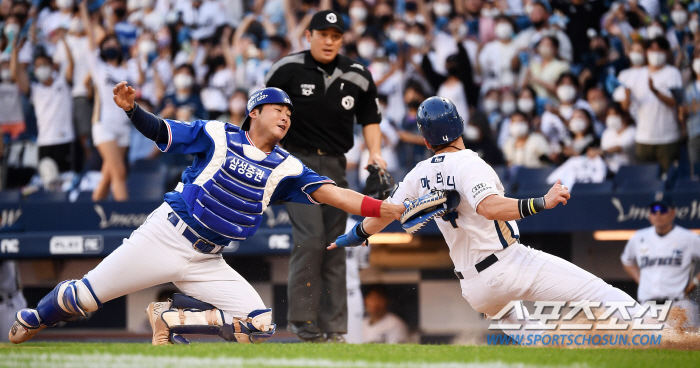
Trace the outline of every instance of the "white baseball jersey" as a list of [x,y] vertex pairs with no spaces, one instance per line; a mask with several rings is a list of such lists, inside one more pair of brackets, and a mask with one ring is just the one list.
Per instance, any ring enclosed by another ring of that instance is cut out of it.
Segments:
[[456,189],[462,199],[457,209],[454,224],[439,218],[436,222],[450,249],[450,255],[457,271],[469,268],[493,253],[517,242],[520,236],[516,221],[492,221],[476,213],[476,209],[483,199],[491,195],[504,195],[504,187],[494,170],[473,151],[466,149],[458,152],[439,154],[421,162],[409,172],[391,196],[390,201],[395,204],[400,204],[407,198],[416,198],[426,194],[433,189]]
[[684,291],[693,275],[694,264],[700,260],[700,237],[691,231],[676,225],[669,233],[663,236],[657,235],[654,226],[638,230],[628,242],[621,256],[621,260],[624,265],[637,265],[640,270],[640,279],[637,299],[642,303],[654,299],[680,299],[685,298]]

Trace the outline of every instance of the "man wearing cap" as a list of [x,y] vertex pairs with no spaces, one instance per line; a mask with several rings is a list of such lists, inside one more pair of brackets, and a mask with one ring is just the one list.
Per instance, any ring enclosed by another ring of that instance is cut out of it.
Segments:
[[668,194],[657,193],[649,206],[649,220],[652,226],[637,231],[628,242],[622,254],[621,259],[625,271],[639,284],[638,291],[638,302],[643,303],[651,300],[662,304],[667,300],[673,301],[672,307],[679,307],[685,311],[688,318],[682,327],[696,329],[700,326],[700,317],[697,303],[687,297],[700,283],[700,273],[693,276],[694,267],[700,259],[700,238],[693,232],[674,224],[676,212],[672,198]]
[[[360,63],[338,54],[341,47],[345,24],[340,14],[326,9],[313,15],[305,34],[311,50],[287,56],[274,63],[265,77],[265,86],[280,88],[288,93],[295,107],[292,117],[294,123],[282,143],[286,149],[312,170],[331,179],[342,188],[348,186],[345,176],[346,160],[344,155],[353,145],[353,130],[355,121],[362,126],[365,143],[370,153],[369,164],[386,165],[380,154],[381,133],[379,126],[381,119],[377,98],[376,87],[368,70]],[[345,251],[326,252],[326,246],[334,241],[345,229],[347,215],[341,210],[324,205],[316,207],[288,203],[287,207],[293,227],[294,245],[290,260],[288,290],[289,309],[288,313],[289,329],[305,341],[342,341],[342,334],[347,333],[347,312]]]

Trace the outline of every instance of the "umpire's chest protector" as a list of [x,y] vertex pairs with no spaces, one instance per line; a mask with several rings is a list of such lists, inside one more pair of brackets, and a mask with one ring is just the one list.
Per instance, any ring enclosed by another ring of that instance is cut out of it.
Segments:
[[213,157],[207,166],[192,184],[184,184],[181,194],[192,217],[204,226],[228,238],[235,240],[243,240],[255,233],[262,220],[262,214],[267,207],[276,188],[283,179],[300,175],[303,171],[303,166],[300,161],[278,146],[262,161],[251,160],[243,152],[253,147],[244,148],[243,141],[247,139],[239,128],[233,125],[225,124],[225,135],[213,136],[215,146]]

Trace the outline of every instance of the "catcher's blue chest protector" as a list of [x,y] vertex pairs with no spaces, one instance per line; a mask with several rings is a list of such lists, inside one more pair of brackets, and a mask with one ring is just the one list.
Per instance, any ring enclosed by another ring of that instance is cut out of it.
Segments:
[[298,175],[301,166],[296,159],[287,160],[289,153],[277,146],[263,161],[255,161],[244,155],[243,142],[246,138],[239,128],[233,125],[227,124],[226,129],[227,150],[225,159],[217,169],[209,166],[206,170],[217,170],[210,178],[201,184],[184,184],[181,194],[188,208],[190,215],[202,225],[232,240],[243,240],[255,233],[262,220],[262,214],[268,205],[272,194],[280,181],[289,175]]

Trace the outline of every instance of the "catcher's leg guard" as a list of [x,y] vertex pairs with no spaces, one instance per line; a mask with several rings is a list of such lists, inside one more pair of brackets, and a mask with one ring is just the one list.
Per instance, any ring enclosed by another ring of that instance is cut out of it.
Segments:
[[9,339],[12,343],[17,344],[24,342],[30,339],[41,330],[47,327],[46,325],[42,324],[37,310],[33,309],[22,309],[16,313],[16,320],[10,330],[8,335]]
[[237,341],[241,343],[255,343],[264,341],[274,334],[275,325],[271,323],[271,309],[253,311],[244,319],[234,318],[231,324],[225,323],[225,317],[223,312],[212,305],[179,293],[174,295],[171,308],[162,312],[160,318],[164,323],[169,334],[170,342],[178,344],[185,344],[189,343],[182,335],[195,334],[217,335],[229,341]]
[[51,326],[61,321],[67,321],[74,320],[81,316],[87,316],[87,313],[95,311],[103,305],[95,295],[87,279],[80,280],[67,280],[60,283],[47,295],[40,301],[36,309],[41,319],[41,323],[47,326]]
[[236,341],[240,343],[261,343],[270,338],[275,333],[276,325],[271,323],[272,309],[265,309],[255,310],[249,313],[246,319],[242,319],[234,318],[233,323],[223,325],[218,334],[227,341]]

